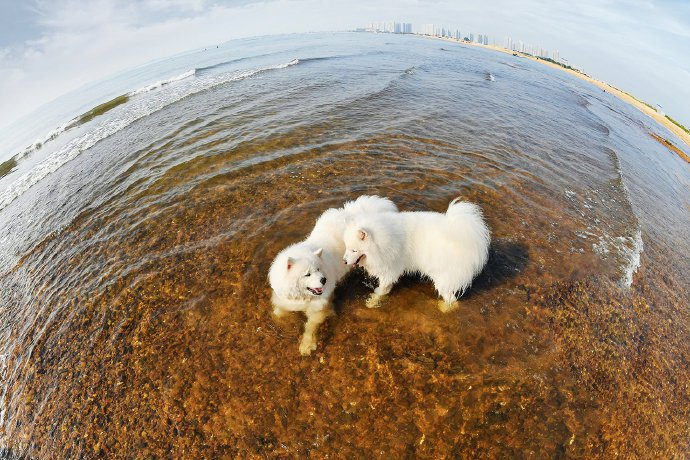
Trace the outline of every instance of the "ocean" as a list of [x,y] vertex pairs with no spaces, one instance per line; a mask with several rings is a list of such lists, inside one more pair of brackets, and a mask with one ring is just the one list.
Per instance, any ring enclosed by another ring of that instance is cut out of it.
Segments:
[[[0,182],[0,458],[151,457],[429,457],[684,456],[690,450],[689,294],[690,166],[651,135],[662,136],[690,155],[690,150],[663,127],[614,96],[568,74],[510,54],[427,38],[394,34],[321,33],[241,39],[163,59],[95,83],[57,99],[4,134],[0,162],[14,157],[18,164]],[[445,210],[452,198],[461,197],[479,204],[493,233],[489,264],[452,314],[441,314],[431,283],[411,276],[401,280],[378,310],[365,309],[364,302],[376,281],[356,272],[336,291],[336,315],[321,328],[318,351],[304,359],[297,352],[302,317],[272,318],[267,270],[278,250],[305,237],[322,211],[363,194],[387,196],[403,210]]]

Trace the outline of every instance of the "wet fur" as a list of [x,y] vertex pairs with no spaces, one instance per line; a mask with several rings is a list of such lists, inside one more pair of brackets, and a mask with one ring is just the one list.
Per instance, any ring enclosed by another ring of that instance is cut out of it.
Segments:
[[[333,292],[338,283],[349,271],[350,267],[343,264],[342,257],[345,247],[343,235],[347,221],[360,215],[380,213],[396,213],[398,208],[390,200],[376,196],[361,196],[356,200],[345,204],[342,208],[326,210],[318,219],[309,237],[303,241],[292,245],[280,252],[274,260],[269,271],[269,282],[272,289],[273,313],[279,317],[289,312],[304,312],[307,318],[299,349],[301,355],[307,355],[316,349],[316,331],[321,323],[333,313],[331,301]],[[315,290],[322,289],[322,295],[316,295],[307,288]]]
[[360,265],[379,280],[379,285],[366,305],[370,307],[376,307],[381,296],[385,296],[404,273],[418,273],[432,280],[437,291],[444,301],[440,304],[441,311],[449,311],[457,307],[456,295],[461,294],[471,285],[473,279],[480,273],[487,261],[490,241],[490,232],[477,205],[456,200],[450,203],[447,213],[419,212],[384,213],[357,216],[347,225],[344,237],[346,248],[343,259],[347,265]]

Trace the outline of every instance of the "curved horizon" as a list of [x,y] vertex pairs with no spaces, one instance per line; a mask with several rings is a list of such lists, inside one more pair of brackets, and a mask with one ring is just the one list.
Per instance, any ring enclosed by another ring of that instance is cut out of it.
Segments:
[[5,107],[0,113],[0,131],[7,131],[47,103],[82,87],[153,61],[242,38],[292,33],[349,31],[373,21],[399,21],[412,23],[415,33],[426,23],[487,35],[500,44],[507,37],[555,50],[580,66],[590,75],[624,90],[647,103],[663,106],[664,111],[684,125],[690,125],[690,91],[685,84],[690,78],[690,63],[685,52],[690,41],[690,6],[670,0],[628,3],[610,2],[604,5],[594,1],[579,4],[576,8],[560,2],[536,8],[534,0],[478,6],[470,5],[459,6],[443,1],[430,3],[424,0],[395,3],[386,1],[363,4],[363,8],[354,8],[350,2],[335,2],[326,6],[312,0],[258,2],[252,0],[212,2],[204,0],[181,0],[164,4],[154,1],[119,3],[109,0],[88,3],[77,0],[61,0],[47,4],[39,1],[18,5],[3,5],[0,19],[0,68],[6,77],[0,84],[0,99]]

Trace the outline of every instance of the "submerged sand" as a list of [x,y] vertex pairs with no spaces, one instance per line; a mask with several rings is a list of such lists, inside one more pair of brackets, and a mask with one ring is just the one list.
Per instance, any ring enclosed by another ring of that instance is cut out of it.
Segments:
[[[2,212],[18,221],[4,236],[39,235],[0,280],[0,455],[47,459],[80,458],[684,458],[690,450],[690,324],[685,235],[672,227],[686,223],[683,202],[646,210],[649,224],[642,227],[633,209],[621,173],[621,163],[608,146],[608,128],[575,116],[567,127],[548,123],[558,111],[534,111],[524,123],[536,126],[533,131],[499,123],[533,106],[517,99],[484,111],[448,104],[448,100],[485,105],[477,90],[425,72],[396,74],[386,87],[334,104],[332,94],[351,88],[331,84],[334,66],[328,61],[321,67],[294,66],[286,72],[197,94],[152,115],[87,150],[31,189],[31,199],[16,201]],[[403,210],[443,210],[458,195],[481,206],[493,236],[488,265],[453,313],[441,314],[432,284],[412,277],[403,279],[376,311],[364,307],[374,282],[355,272],[336,292],[336,312],[319,331],[318,348],[311,357],[299,356],[298,345],[304,318],[297,313],[278,320],[271,313],[267,271],[278,251],[306,236],[321,212],[363,194],[389,196]],[[637,179],[656,192],[676,184],[650,164]],[[347,63],[338,78],[364,72],[368,81],[380,75]],[[58,219],[59,228],[47,235],[37,213]],[[421,117],[405,120],[402,101],[428,104],[408,107]],[[585,109],[574,101],[565,115]],[[444,93],[435,99],[427,91],[441,87]],[[662,149],[644,134],[637,133],[654,148]],[[455,68],[440,75],[458,75]]]
[[[281,169],[257,182],[257,170],[228,176],[191,191],[186,205],[161,208],[157,219],[143,222],[131,239],[99,242],[91,251],[114,266],[140,260],[144,264],[89,298],[58,292],[47,305],[53,313],[45,330],[8,338],[21,344],[7,360],[8,369],[15,369],[2,434],[13,450],[39,458],[304,458],[439,458],[574,457],[597,458],[682,458],[690,447],[690,350],[687,293],[656,260],[663,259],[662,247],[648,246],[632,291],[605,277],[582,276],[602,269],[592,254],[567,251],[573,223],[562,215],[556,226],[548,224],[561,213],[558,205],[527,225],[505,199],[507,192],[478,187],[466,196],[484,207],[494,235],[488,266],[453,314],[439,313],[431,284],[411,278],[402,281],[378,310],[364,308],[369,281],[354,274],[336,293],[337,313],[319,331],[318,350],[309,358],[297,352],[303,319],[298,313],[281,320],[272,317],[266,275],[272,254],[305,233],[318,212],[310,200],[323,183],[345,187],[347,178],[376,168],[377,156],[367,156],[365,145],[357,161],[318,169],[308,167],[317,157],[293,165],[296,183],[285,185]],[[92,220],[86,215],[67,228],[65,235],[91,231]],[[73,274],[90,254],[76,254],[59,272]],[[207,248],[208,240],[227,228],[240,229]],[[27,258],[27,263],[55,244],[66,251],[70,241],[55,241]],[[171,254],[159,261],[146,261],[153,248]],[[516,182],[513,192],[524,197],[535,192]],[[420,204],[394,196],[403,209],[413,209]],[[440,209],[451,196],[425,206]],[[424,194],[425,183],[409,189]],[[383,178],[380,187],[394,186]],[[99,224],[123,225],[105,220]]]

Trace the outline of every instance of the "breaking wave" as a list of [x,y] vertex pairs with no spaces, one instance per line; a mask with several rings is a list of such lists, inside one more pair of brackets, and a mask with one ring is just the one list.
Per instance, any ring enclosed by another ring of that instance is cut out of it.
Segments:
[[193,69],[171,78],[166,80],[159,81],[150,85],[143,87],[127,94],[130,96],[132,96],[143,93],[162,88],[164,86],[174,82],[195,76],[197,69]]
[[[138,120],[164,108],[184,98],[210,89],[217,86],[235,81],[239,81],[267,71],[283,69],[300,63],[297,58],[288,62],[270,66],[201,77],[195,77],[196,69],[188,71],[177,76],[141,88],[124,95],[133,98],[125,104],[111,109],[116,115],[102,120],[82,135],[70,141],[63,147],[51,154],[47,158],[13,182],[8,188],[0,192],[0,211],[41,180],[98,142],[116,133]],[[67,130],[79,124],[80,115],[65,125],[50,132],[43,143],[55,138]],[[144,97],[140,95],[168,86],[166,91],[158,92],[156,96]],[[184,82],[184,84],[170,85],[172,82]],[[42,143],[38,143],[31,147],[39,148]],[[30,153],[25,151],[24,155]]]
[[[44,136],[40,138],[20,152],[15,158],[19,159],[24,158],[43,147],[47,143],[52,141],[65,132],[80,125],[80,121],[88,112],[78,116],[50,131]],[[193,69],[177,76],[148,85],[131,92],[125,94],[119,97],[129,97],[161,88],[164,86],[177,81],[192,77],[196,74],[197,69]]]
[[[633,276],[639,267],[641,262],[641,254],[643,250],[642,231],[640,222],[633,208],[630,193],[625,181],[619,157],[614,150],[608,150],[609,156],[614,163],[615,171],[618,176],[617,181],[622,192],[626,203],[629,208],[629,214],[634,218],[635,228],[634,236],[619,237],[628,244],[621,244],[619,249],[627,263],[621,268],[623,274],[620,280],[620,284],[626,288],[630,288],[633,281]],[[602,125],[606,131],[607,137],[609,134],[609,129]]]
[[634,239],[632,249],[627,254],[629,262],[625,268],[621,282],[622,285],[627,288],[631,287],[633,280],[633,276],[634,274],[640,266],[641,262],[641,254],[643,251],[644,247],[642,239],[642,233],[640,228],[638,228]]

